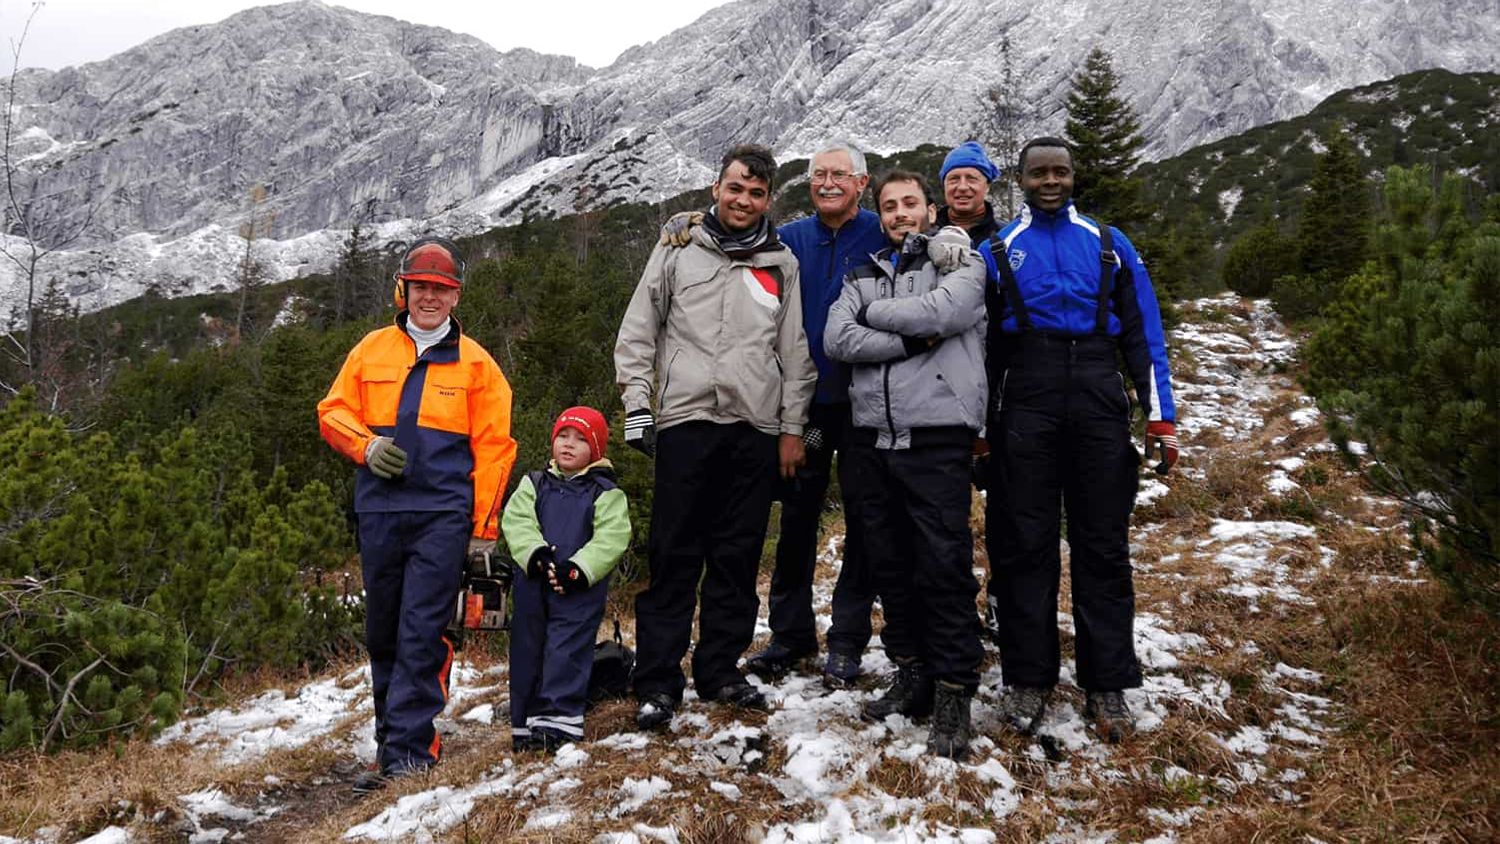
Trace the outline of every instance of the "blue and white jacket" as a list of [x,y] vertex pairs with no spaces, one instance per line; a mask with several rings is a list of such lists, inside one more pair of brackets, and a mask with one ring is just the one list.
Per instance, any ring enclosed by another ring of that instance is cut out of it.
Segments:
[[[1023,205],[1019,215],[979,249],[987,268],[987,283],[991,288],[991,324],[1003,335],[1018,335],[1023,329],[996,262],[994,247],[998,240],[1015,277],[1021,306],[1029,318],[1031,330],[1065,336],[1095,335],[1101,271],[1101,240],[1097,222],[1079,213],[1071,201],[1054,213]],[[1147,420],[1176,422],[1166,347],[1158,304],[1145,265],[1132,244],[1118,229],[1110,227],[1112,243],[1119,260],[1106,313],[1105,333],[1118,341]]]

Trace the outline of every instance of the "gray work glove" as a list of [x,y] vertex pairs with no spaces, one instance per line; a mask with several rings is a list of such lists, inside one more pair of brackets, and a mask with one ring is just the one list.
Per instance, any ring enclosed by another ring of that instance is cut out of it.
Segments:
[[389,480],[399,477],[403,474],[407,458],[406,452],[395,445],[391,437],[380,436],[372,440],[366,450],[366,464],[370,471],[378,477]]
[[497,548],[497,541],[471,537],[469,541],[466,559],[469,573],[478,576],[489,576],[492,572],[491,560]]
[[956,226],[945,226],[926,240],[928,256],[941,274],[947,274],[968,264],[971,254],[971,239],[963,228]]
[[691,228],[702,225],[705,214],[699,210],[674,214],[662,227],[658,245],[678,248],[687,246],[691,241]]

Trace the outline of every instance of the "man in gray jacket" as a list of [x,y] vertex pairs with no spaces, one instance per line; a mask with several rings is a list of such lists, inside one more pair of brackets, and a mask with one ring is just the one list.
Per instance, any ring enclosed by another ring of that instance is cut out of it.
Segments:
[[685,686],[681,663],[688,647],[698,593],[704,602],[691,668],[699,698],[745,708],[765,708],[765,697],[741,675],[736,663],[752,641],[757,613],[756,576],[777,473],[790,479],[804,460],[802,436],[817,377],[804,334],[796,258],[778,239],[766,216],[776,165],[768,148],[742,144],[726,153],[712,191],[715,204],[684,248],[656,247],[622,320],[615,350],[616,377],[626,410],[625,443],[657,459],[648,557],[651,585],[637,597],[637,660],[632,678],[641,729],[665,726],[680,703]]
[[932,712],[928,751],[953,758],[964,756],[971,738],[970,703],[977,687],[982,649],[975,600],[979,587],[972,571],[972,539],[968,525],[971,446],[982,424],[986,392],[983,346],[985,324],[984,273],[975,259],[943,276],[928,258],[924,233],[933,223],[936,211],[923,178],[914,173],[893,170],[876,186],[877,208],[890,246],[877,254],[875,262],[850,273],[828,316],[824,347],[830,358],[853,364],[850,394],[855,428],[847,458],[849,516],[860,528],[884,613],[883,644],[899,671],[885,695],[864,705],[863,716],[876,721],[895,713],[917,718]]

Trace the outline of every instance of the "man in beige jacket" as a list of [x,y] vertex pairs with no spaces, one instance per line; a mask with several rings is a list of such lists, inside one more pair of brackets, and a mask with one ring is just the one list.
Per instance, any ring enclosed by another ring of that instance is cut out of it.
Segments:
[[623,318],[615,350],[616,377],[626,410],[625,443],[657,459],[649,552],[650,585],[636,600],[638,656],[633,677],[640,728],[659,728],[671,720],[686,686],[681,664],[688,647],[700,581],[704,605],[691,667],[699,698],[745,708],[765,708],[765,697],[742,676],[736,664],[752,640],[757,612],[756,577],[776,476],[791,478],[804,458],[801,438],[817,377],[803,329],[796,258],[779,240],[767,217],[776,165],[768,148],[743,144],[726,153],[712,191],[714,202],[686,248],[656,247]]

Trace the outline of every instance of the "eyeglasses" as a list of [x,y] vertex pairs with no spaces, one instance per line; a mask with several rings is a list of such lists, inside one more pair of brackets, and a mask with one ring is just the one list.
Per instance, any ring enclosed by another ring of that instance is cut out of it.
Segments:
[[828,171],[819,169],[811,172],[811,181],[814,183],[827,183],[844,184],[849,182],[856,175],[850,172],[841,170]]

